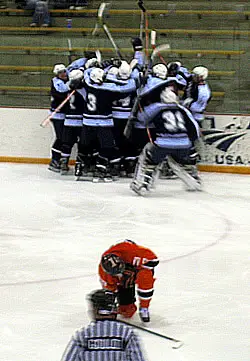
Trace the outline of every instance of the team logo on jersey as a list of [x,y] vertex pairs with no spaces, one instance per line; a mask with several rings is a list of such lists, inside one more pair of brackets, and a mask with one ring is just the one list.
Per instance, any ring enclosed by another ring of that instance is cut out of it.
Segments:
[[207,129],[203,130],[203,138],[201,143],[199,152],[201,156],[201,162],[206,163],[220,165],[227,165],[250,166],[250,116],[242,116],[237,124],[233,122],[227,125],[222,129]]

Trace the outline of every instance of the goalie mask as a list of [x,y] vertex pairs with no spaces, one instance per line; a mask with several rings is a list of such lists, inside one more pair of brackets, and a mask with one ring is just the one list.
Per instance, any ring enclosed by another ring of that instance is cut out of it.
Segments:
[[168,70],[165,64],[160,63],[155,65],[152,68],[152,73],[155,77],[165,80],[167,78]]
[[101,289],[94,291],[88,296],[88,300],[89,300],[93,307],[99,315],[106,315],[117,314],[116,297],[116,295],[112,292],[108,290],[104,289]]
[[104,255],[101,260],[101,265],[104,271],[109,274],[113,276],[115,276],[119,274],[122,274],[125,268],[125,264],[123,260],[121,258],[114,254],[106,254],[108,255]]

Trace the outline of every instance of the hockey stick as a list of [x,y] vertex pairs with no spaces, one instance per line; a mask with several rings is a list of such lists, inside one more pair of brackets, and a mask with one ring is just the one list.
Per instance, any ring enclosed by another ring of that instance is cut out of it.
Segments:
[[99,27],[99,22],[97,21],[93,30],[91,34],[93,36],[95,36]]
[[179,349],[182,345],[183,347],[184,342],[182,341],[168,336],[154,331],[146,328],[142,326],[130,323],[126,321],[122,320],[119,319],[118,321],[122,323],[130,326],[155,336],[163,338],[170,341],[174,342],[175,344],[175,345],[171,347],[174,349]]
[[75,88],[63,101],[53,112],[40,123],[40,126],[44,128],[44,127],[50,123],[50,121],[56,113],[60,111],[61,109],[72,96],[75,92]]
[[141,13],[140,28],[140,32],[139,36],[142,41],[143,38],[143,34],[144,20],[144,14],[142,11]]
[[122,58],[122,57],[121,53],[112,36],[104,20],[104,14],[105,8],[107,8],[108,3],[104,3],[106,2],[102,3],[101,4],[98,11],[98,18],[99,22],[108,38],[112,44],[113,48],[114,48],[117,55],[121,60]]
[[[153,52],[156,48],[156,32],[157,31],[153,30],[151,32],[151,46],[153,50]],[[160,52],[160,50],[158,47],[158,52],[157,54],[162,62],[163,63],[166,65],[167,64],[164,58],[163,57]],[[169,44],[165,44],[166,48],[164,50],[168,49],[170,48]]]
[[158,46],[155,46],[153,49],[153,50],[150,60],[150,67],[151,67],[156,56],[157,55],[159,55],[162,51],[166,51],[166,50],[170,49],[170,45],[168,44],[162,44]]
[[101,52],[99,50],[99,49],[95,51],[96,57],[98,63],[101,63]]
[[143,0],[139,0],[138,3],[138,5],[141,11],[141,19],[142,17],[144,18],[145,26],[145,53],[146,57],[145,62],[145,67],[147,67],[149,54],[149,43],[148,26],[148,18],[146,9],[144,5]]
[[68,44],[69,53],[68,57],[69,65],[72,61],[72,48],[71,39],[68,38],[67,40]]

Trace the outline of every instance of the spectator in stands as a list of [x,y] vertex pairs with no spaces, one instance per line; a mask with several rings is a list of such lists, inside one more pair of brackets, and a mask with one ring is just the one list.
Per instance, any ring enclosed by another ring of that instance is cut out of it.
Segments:
[[77,10],[81,10],[84,9],[84,6],[85,8],[88,4],[87,0],[71,0],[69,9],[73,10],[73,9]]
[[29,25],[32,27],[40,26],[44,27],[48,27],[50,24],[50,15],[48,7],[48,2],[44,0],[27,0],[26,10],[27,9],[34,9],[33,17],[32,18],[32,23]]

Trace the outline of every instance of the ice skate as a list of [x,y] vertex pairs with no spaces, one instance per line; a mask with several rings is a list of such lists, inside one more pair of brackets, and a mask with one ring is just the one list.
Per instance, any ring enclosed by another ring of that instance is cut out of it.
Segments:
[[142,321],[145,322],[150,322],[150,317],[148,308],[140,308],[139,310],[139,314]]
[[60,168],[61,170],[60,165],[60,163],[58,161],[54,160],[52,160],[49,164],[49,165],[48,169],[54,172],[59,173],[60,173]]
[[144,184],[140,184],[135,180],[133,180],[130,185],[131,190],[132,190],[136,193],[141,196],[145,196],[149,191],[147,187],[148,186]]
[[63,157],[62,159],[61,157],[60,164],[60,171],[61,175],[67,175],[69,171],[69,165],[68,167],[69,158],[65,157]]
[[92,180],[93,173],[89,171],[89,167],[85,166],[82,162],[76,162],[75,167],[75,177],[76,181],[82,180],[83,181],[87,181]]

